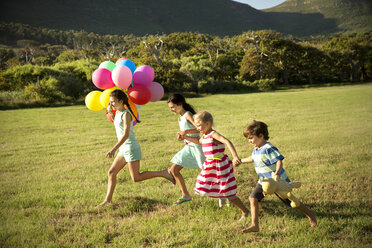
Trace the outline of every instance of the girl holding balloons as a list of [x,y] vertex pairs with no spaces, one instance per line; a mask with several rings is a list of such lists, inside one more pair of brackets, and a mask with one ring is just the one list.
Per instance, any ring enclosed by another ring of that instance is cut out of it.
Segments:
[[[191,142],[186,141],[184,148],[180,151],[173,157],[171,161],[173,164],[170,169],[171,174],[173,175],[181,191],[182,195],[173,205],[178,205],[187,202],[191,201],[191,196],[187,189],[183,178],[180,172],[183,168],[188,168],[197,169],[201,168],[205,160],[205,156],[203,154],[201,145],[197,145]],[[191,135],[193,137],[199,137],[199,131],[195,128],[195,124],[193,118],[195,111],[192,106],[188,104],[183,96],[179,94],[172,94],[168,100],[168,104],[170,111],[180,116],[178,121],[179,121],[180,130],[177,134],[178,140],[184,140],[180,138],[187,134]]]
[[[140,172],[141,148],[135,137],[133,130],[133,123],[132,118],[136,120],[138,124],[140,122],[133,112],[128,101],[128,96],[121,90],[117,89],[110,92],[110,101],[107,110],[114,122],[118,140],[114,147],[106,154],[106,157],[114,157],[117,150],[119,151],[108,172],[108,179],[107,194],[105,200],[99,205],[104,205],[111,202],[116,183],[116,178],[119,171],[123,169],[126,164],[128,164],[129,171],[133,182],[137,182],[157,177],[162,177],[174,183],[174,178],[166,169],[162,171],[146,171]],[[117,110],[114,117],[113,110]]]

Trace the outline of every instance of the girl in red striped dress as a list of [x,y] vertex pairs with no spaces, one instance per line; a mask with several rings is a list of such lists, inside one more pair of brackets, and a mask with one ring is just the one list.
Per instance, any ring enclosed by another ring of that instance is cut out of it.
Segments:
[[[198,194],[208,196],[213,198],[226,199],[235,204],[242,212],[242,219],[246,218],[249,213],[248,209],[244,205],[238,196],[236,196],[237,190],[236,182],[233,171],[233,165],[238,166],[241,162],[233,145],[229,140],[214,130],[212,129],[213,123],[213,118],[211,114],[205,110],[194,115],[196,127],[200,132],[204,136],[200,139],[184,135],[183,138],[197,144],[202,144],[202,149],[206,159],[202,167],[202,172],[198,175],[196,185],[194,189],[195,193]],[[233,161],[224,153],[225,149],[225,145],[228,147],[234,157]]]

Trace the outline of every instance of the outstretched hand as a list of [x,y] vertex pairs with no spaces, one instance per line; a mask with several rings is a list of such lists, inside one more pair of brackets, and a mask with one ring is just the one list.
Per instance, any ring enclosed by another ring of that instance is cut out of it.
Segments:
[[177,132],[177,140],[180,141],[184,140],[184,134],[181,132]]
[[235,166],[239,166],[242,162],[240,158],[234,158],[233,161],[233,165]]
[[110,158],[114,157],[116,150],[117,149],[111,149],[108,153],[107,151],[106,158]]

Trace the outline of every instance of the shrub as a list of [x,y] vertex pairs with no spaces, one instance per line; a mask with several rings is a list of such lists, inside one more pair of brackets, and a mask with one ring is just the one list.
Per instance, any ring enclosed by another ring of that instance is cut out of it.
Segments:
[[200,81],[198,84],[198,92],[201,93],[223,93],[228,92],[245,91],[249,90],[249,87],[248,87],[242,83],[234,81],[209,81],[203,80],[205,81]]
[[275,89],[276,85],[276,79],[262,79],[260,80],[256,80],[252,82],[246,81],[243,84],[247,86],[252,89],[262,91],[267,91]]
[[26,99],[41,100],[45,100],[51,102],[55,101],[68,100],[72,98],[79,98],[81,89],[75,79],[70,76],[56,78],[51,76],[42,79],[38,82],[27,85],[24,90],[24,95]]

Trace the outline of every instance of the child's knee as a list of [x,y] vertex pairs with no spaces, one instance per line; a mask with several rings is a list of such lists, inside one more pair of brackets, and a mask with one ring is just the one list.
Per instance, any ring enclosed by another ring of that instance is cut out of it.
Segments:
[[140,181],[140,179],[138,175],[134,175],[131,177],[133,182],[135,183]]
[[258,204],[258,199],[253,197],[249,197],[249,200],[251,204]]
[[109,169],[108,171],[108,175],[109,177],[116,176],[116,174],[117,174],[115,169]]
[[178,166],[174,164],[174,165],[171,166],[170,171],[172,174],[178,176],[176,175],[180,175],[180,169],[176,167],[178,167]]

